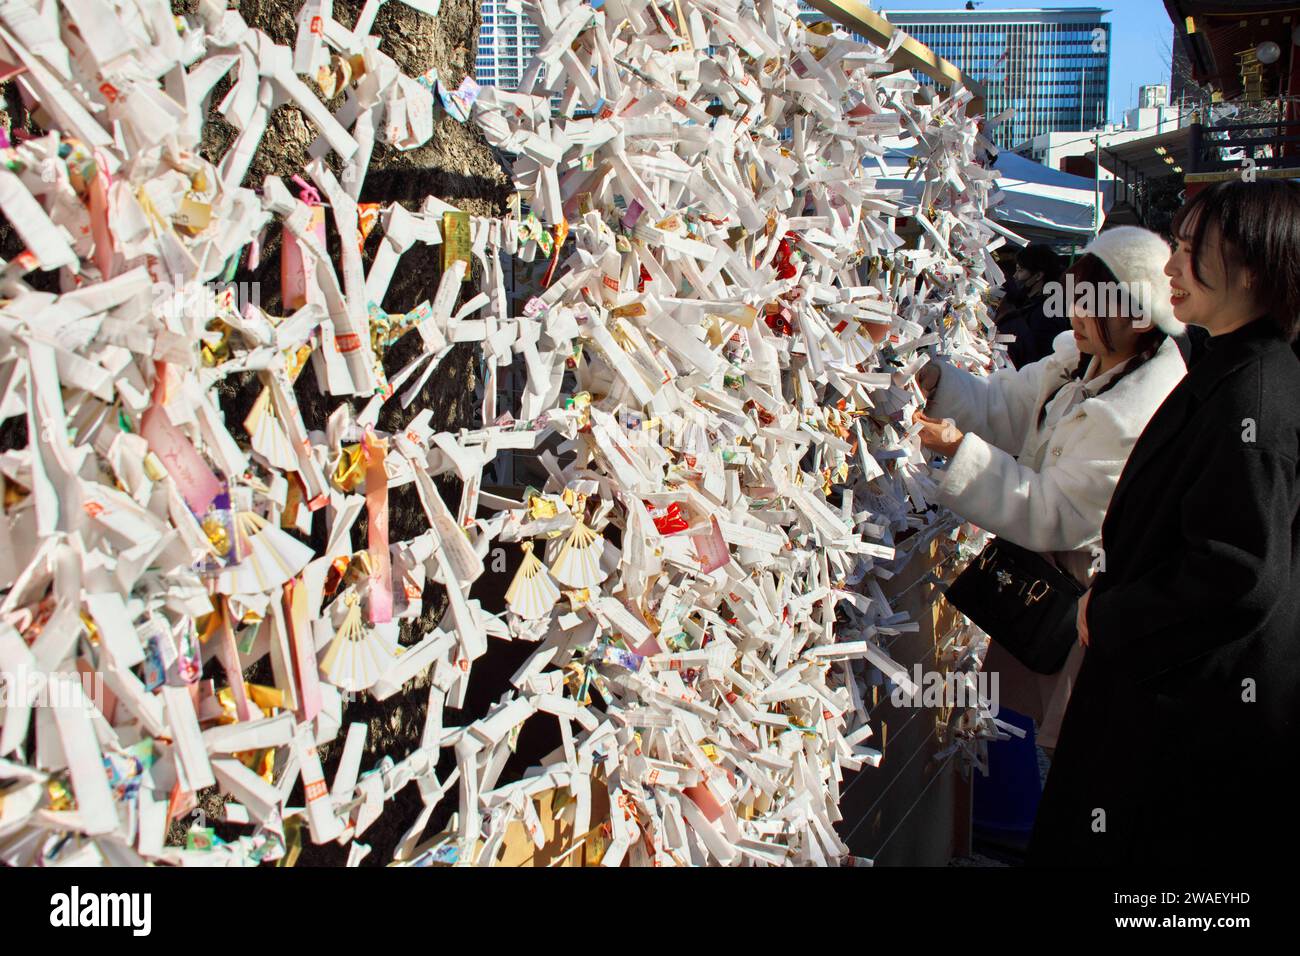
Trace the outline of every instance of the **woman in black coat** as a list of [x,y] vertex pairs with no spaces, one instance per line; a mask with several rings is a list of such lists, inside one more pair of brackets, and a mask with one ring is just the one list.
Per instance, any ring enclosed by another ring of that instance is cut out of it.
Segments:
[[1300,365],[1291,347],[1300,319],[1300,184],[1270,181],[1219,183],[1192,198],[1173,222],[1177,245],[1165,271],[1171,278],[1175,316],[1210,332],[1205,353],[1155,414],[1133,449],[1112,498],[1102,530],[1103,569],[1079,604],[1079,635],[1087,650],[1064,720],[1029,850],[1030,865],[1178,865],[1294,859],[1297,837],[1300,682],[1300,474]]

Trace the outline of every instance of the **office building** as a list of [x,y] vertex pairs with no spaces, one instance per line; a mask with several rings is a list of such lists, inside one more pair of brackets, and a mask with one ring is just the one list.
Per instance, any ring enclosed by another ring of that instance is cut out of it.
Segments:
[[[987,115],[993,116],[1011,107],[1016,114],[993,130],[993,141],[1005,149],[1050,132],[1091,130],[1105,125],[1109,95],[1110,24],[1101,18],[1110,11],[1094,7],[995,10],[881,11],[892,22],[984,86],[987,96]],[[918,77],[925,85],[933,82],[926,77]]]
[[[1168,103],[1168,86],[1157,84],[1139,87],[1139,105],[1125,112],[1122,124],[1108,124],[1095,132],[1063,131],[1041,134],[1014,145],[1012,151],[1054,169],[1092,176],[1091,168],[1070,162],[1071,158],[1080,157],[1091,161],[1096,147],[1095,138],[1099,136],[1102,149],[1121,143],[1152,136],[1159,136],[1181,128],[1191,121],[1191,109]],[[1110,173],[1102,170],[1102,179],[1110,179]]]
[[483,86],[497,85],[513,90],[518,84],[529,61],[540,46],[540,30],[526,13],[511,11],[503,0],[482,0],[482,17],[475,66],[475,80]]

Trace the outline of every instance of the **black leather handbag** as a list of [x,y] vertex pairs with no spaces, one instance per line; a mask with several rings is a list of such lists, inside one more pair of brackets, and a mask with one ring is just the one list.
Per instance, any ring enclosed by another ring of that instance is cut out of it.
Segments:
[[948,602],[994,639],[1028,668],[1040,674],[1054,674],[1060,670],[1077,638],[1077,603],[1084,589],[1073,577],[1059,569],[1041,555],[1001,539],[993,539],[950,584],[944,594]]

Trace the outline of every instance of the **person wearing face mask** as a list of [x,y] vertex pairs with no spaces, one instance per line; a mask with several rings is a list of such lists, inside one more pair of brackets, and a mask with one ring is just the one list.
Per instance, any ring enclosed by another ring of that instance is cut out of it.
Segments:
[[1061,258],[1048,246],[1035,243],[1021,249],[1017,252],[1015,273],[1004,284],[1004,297],[994,318],[999,334],[1012,334],[1016,339],[1008,344],[1007,355],[1013,367],[1020,368],[1052,353],[1055,337],[1069,328],[1063,312],[1054,312],[1046,306],[1052,286],[1060,280],[1064,267]]
[[1289,861],[1298,848],[1292,781],[1296,778],[1300,711],[1300,366],[1290,346],[1300,325],[1300,184],[1278,180],[1216,183],[1187,202],[1173,221],[1177,245],[1166,266],[1175,316],[1210,333],[1204,353],[1152,418],[1127,460],[1101,530],[1105,566],[1078,604],[1077,631],[1086,651],[1064,721],[1029,849],[1031,865],[1165,865]]
[[[1183,331],[1169,307],[1169,283],[1162,271],[1170,248],[1157,234],[1133,226],[1103,231],[1069,270],[1064,289],[1073,289],[1076,299],[1061,308],[1072,328],[1057,337],[1052,355],[1025,367],[980,378],[939,360],[922,367],[917,379],[927,400],[919,438],[926,448],[950,457],[937,499],[950,510],[1005,541],[1039,554],[1084,587],[1097,566],[1094,552],[1109,499],[1130,450],[1153,413],[1186,372],[1174,335]],[[986,628],[994,639],[983,666],[999,675],[1000,703],[1036,720],[1040,746],[1052,748],[1084,650],[1066,633],[1067,659],[1056,674],[1035,673],[997,642],[997,627]],[[1064,612],[1067,628],[1073,607]]]

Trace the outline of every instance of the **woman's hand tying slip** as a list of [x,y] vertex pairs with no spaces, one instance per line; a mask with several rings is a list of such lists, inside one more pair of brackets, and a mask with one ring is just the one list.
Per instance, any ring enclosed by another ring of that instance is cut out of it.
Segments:
[[948,457],[955,455],[964,437],[964,433],[950,420],[941,421],[931,418],[918,409],[913,416],[913,421],[924,423],[918,437],[923,447],[938,454]]

